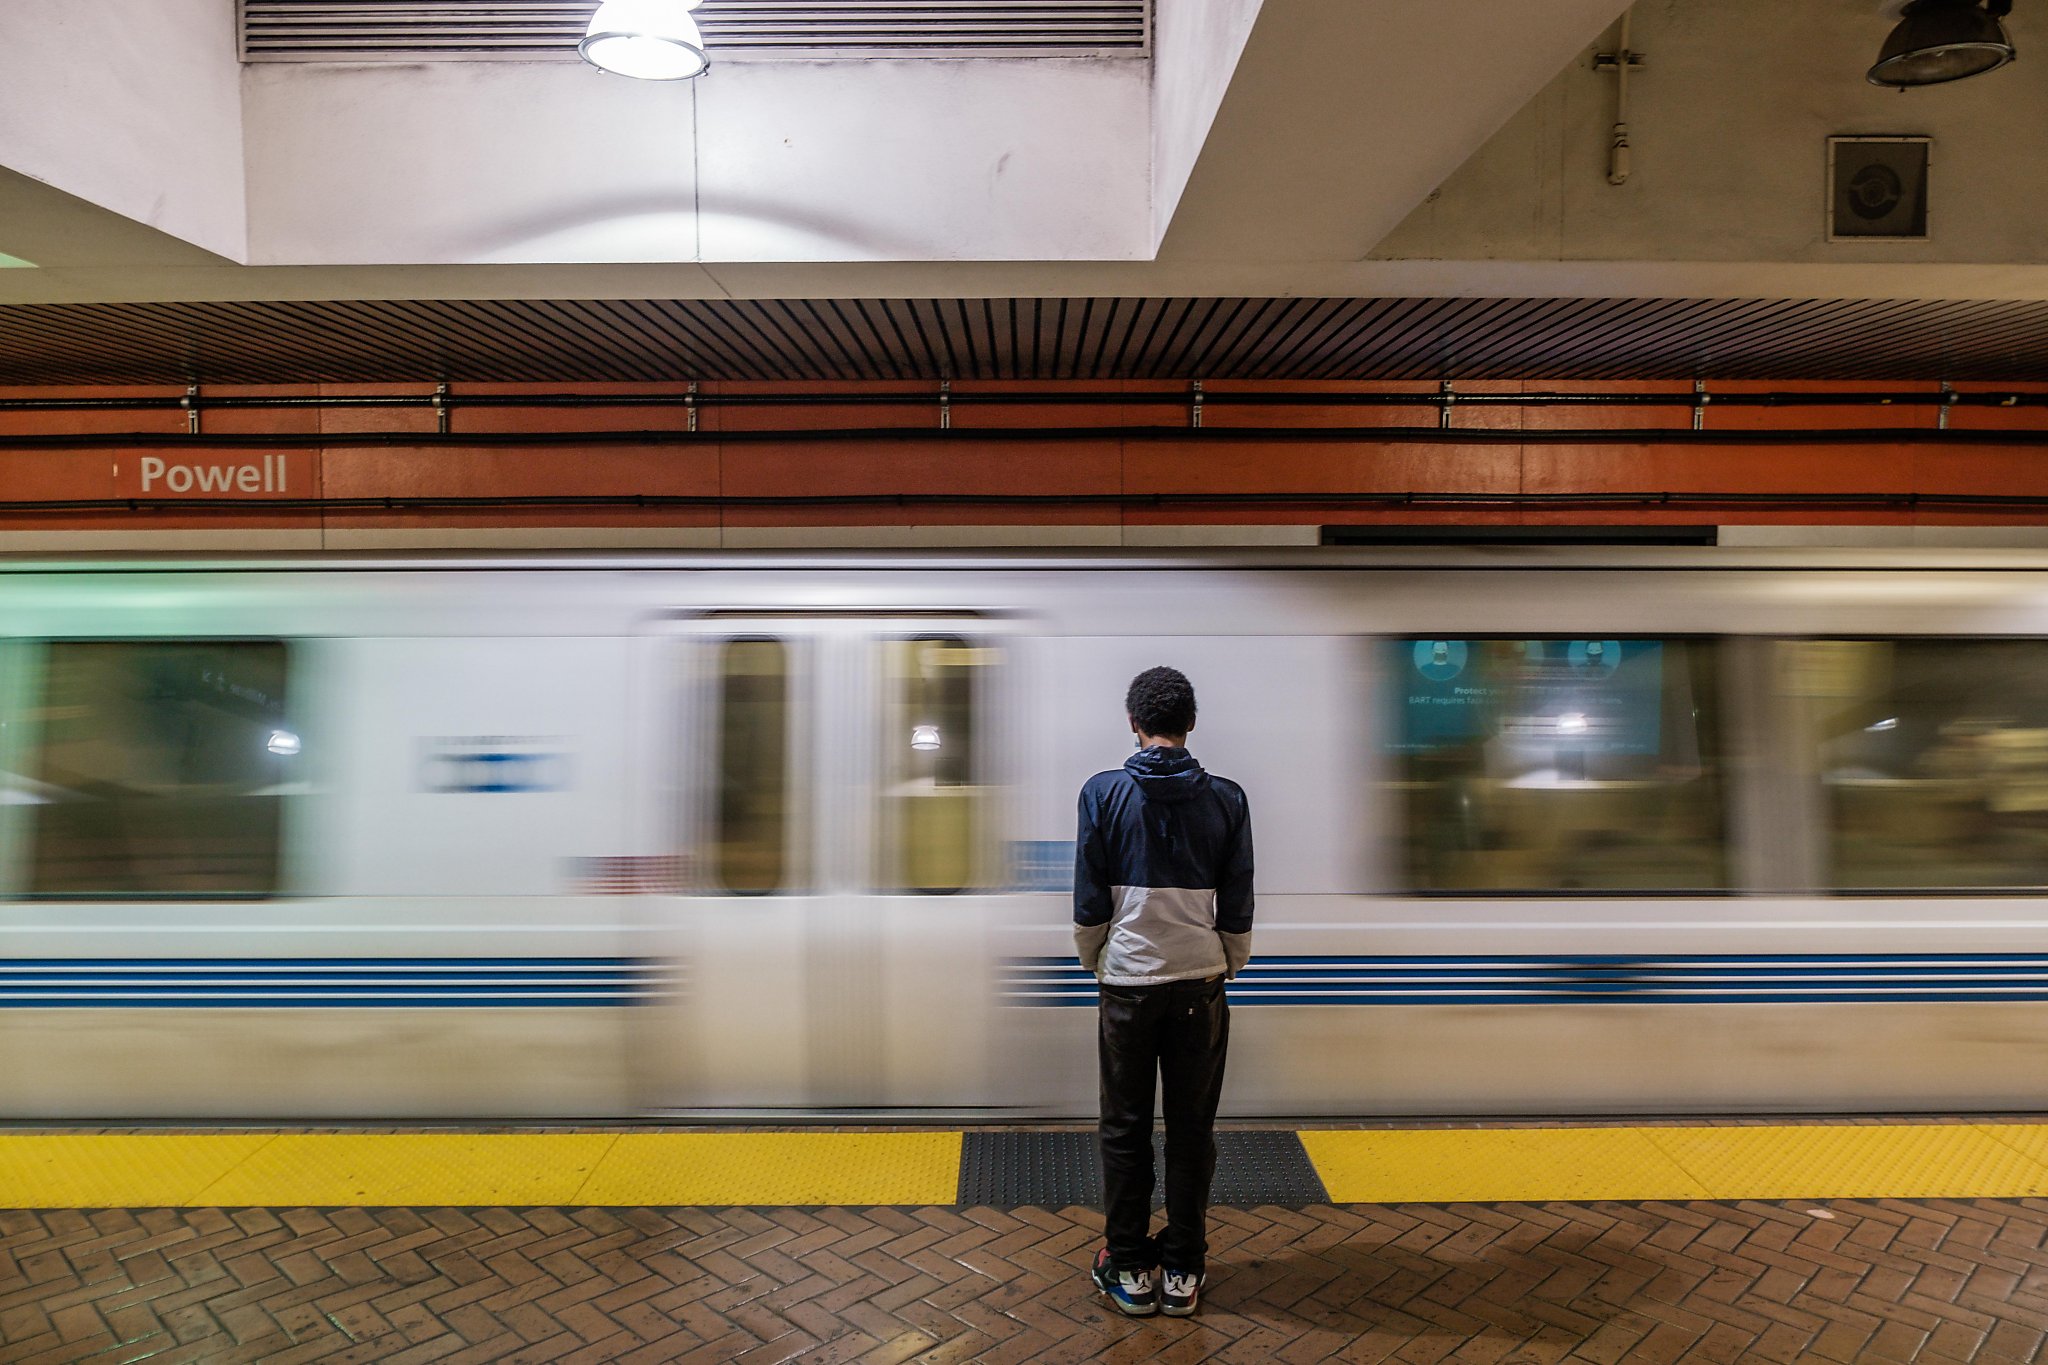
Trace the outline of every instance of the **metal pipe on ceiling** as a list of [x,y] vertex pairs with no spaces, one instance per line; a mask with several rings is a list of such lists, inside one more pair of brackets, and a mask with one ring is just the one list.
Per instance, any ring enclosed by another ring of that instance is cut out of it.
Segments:
[[943,402],[950,406],[1159,406],[1190,403],[1197,395],[1206,407],[1543,407],[1564,406],[1674,408],[1731,407],[2048,407],[2048,393],[2007,390],[1968,392],[1954,389],[1716,391],[1700,387],[1660,392],[1544,391],[1507,393],[1435,388],[1405,392],[1311,392],[1271,389],[1164,388],[1131,392],[1094,390],[975,391],[934,385],[930,392],[659,393],[465,394],[451,391],[398,394],[254,395],[179,391],[160,395],[117,397],[0,397],[0,411],[102,411],[397,408],[474,409],[653,407],[933,407]]
[[1690,428],[1287,427],[1145,426],[1061,427],[850,427],[709,431],[674,429],[452,433],[431,432],[355,431],[208,434],[204,432],[0,433],[0,451],[101,449],[254,450],[389,447],[425,452],[456,449],[582,447],[618,445],[755,445],[845,443],[944,443],[968,449],[989,444],[1123,441],[1128,443],[1235,444],[1337,443],[1455,445],[1839,445],[2048,446],[2048,429],[1860,428]]
[[1019,494],[923,493],[749,495],[603,494],[469,495],[229,498],[188,496],[0,501],[0,516],[59,515],[118,512],[157,513],[413,512],[553,508],[642,510],[819,507],[1089,507],[1130,510],[1182,507],[1290,507],[1341,510],[1414,510],[1480,508],[1499,510],[1635,509],[1853,511],[2048,510],[2048,495],[2012,494],[1655,491],[1561,492],[1557,493],[1440,491],[1327,493],[1322,492],[1078,493]]

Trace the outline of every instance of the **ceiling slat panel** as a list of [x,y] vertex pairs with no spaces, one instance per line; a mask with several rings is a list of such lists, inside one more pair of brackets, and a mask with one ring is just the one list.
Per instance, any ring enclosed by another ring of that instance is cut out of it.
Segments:
[[[1046,56],[1144,57],[1149,49],[1149,0],[809,0],[706,0],[695,13],[713,57],[788,56],[808,59],[886,55],[903,57]],[[332,62],[448,60],[572,60],[596,2],[567,3],[512,0],[384,0],[380,3],[338,3],[333,0],[242,0],[242,56],[248,62]]]
[[1186,379],[1795,378],[2048,380],[2048,302],[1924,300],[1145,299],[1086,298],[1042,300],[525,300],[249,302],[0,306],[0,383],[270,383],[448,381],[929,379]]

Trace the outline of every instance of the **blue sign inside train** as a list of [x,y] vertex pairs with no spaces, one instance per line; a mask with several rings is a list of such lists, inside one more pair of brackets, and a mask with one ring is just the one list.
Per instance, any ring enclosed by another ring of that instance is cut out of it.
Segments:
[[1388,641],[1384,675],[1390,682],[1396,715],[1387,746],[1398,752],[1420,753],[1493,740],[1570,749],[1582,754],[1656,754],[1660,748],[1664,646],[1658,641],[1607,639],[1481,640],[1425,638]]

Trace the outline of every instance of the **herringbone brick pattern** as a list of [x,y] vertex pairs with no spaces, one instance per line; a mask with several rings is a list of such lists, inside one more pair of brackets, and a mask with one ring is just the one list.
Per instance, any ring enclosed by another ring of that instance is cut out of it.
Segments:
[[1986,1201],[1406,1206],[1214,1211],[1211,1288],[1196,1320],[1123,1320],[1094,1297],[1083,1275],[1100,1223],[1088,1209],[225,1209],[0,1213],[0,1359],[9,1362],[528,1362],[920,1362],[1225,1361],[1659,1365],[1673,1361],[2017,1363],[2039,1359],[2048,1318],[2048,1200]]

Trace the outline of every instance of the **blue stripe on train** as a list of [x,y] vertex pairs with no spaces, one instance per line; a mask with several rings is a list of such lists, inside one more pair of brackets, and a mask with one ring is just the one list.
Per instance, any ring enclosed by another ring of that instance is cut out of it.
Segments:
[[[2048,1001],[2048,954],[1995,953],[1987,954],[1712,954],[1673,956],[1586,955],[1563,958],[1532,956],[1289,956],[1260,958],[1228,987],[1232,1003],[1244,1005],[1452,1005],[1656,1003],[1963,1003]],[[1089,1006],[1097,999],[1094,978],[1069,958],[1023,958],[1006,963],[1002,991],[1008,1003],[1037,1006]]]
[[19,959],[0,962],[0,1008],[273,1008],[580,1007],[629,1005],[659,994],[669,983],[644,963],[630,958],[300,958],[268,959]]

